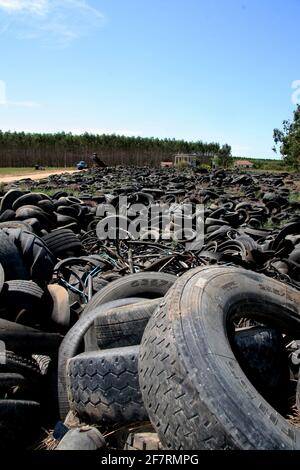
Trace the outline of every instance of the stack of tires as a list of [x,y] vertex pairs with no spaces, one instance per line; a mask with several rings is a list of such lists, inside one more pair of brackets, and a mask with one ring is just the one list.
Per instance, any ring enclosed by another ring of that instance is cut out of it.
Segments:
[[[68,333],[60,346],[58,371],[59,381],[59,397],[61,418],[65,418],[70,408],[86,423],[103,424],[130,423],[147,420],[147,413],[143,404],[138,375],[138,366],[139,346],[146,326],[151,316],[163,297],[176,280],[175,276],[162,273],[153,273],[149,272],[130,275],[112,282],[95,295],[86,307],[82,316],[73,328]],[[85,344],[85,352],[77,355],[83,340]]]
[[23,227],[9,227],[0,230],[0,414],[0,449],[19,448],[25,448],[33,443],[41,434],[41,426],[47,426],[50,422],[50,417],[56,406],[52,391],[55,383],[55,364],[57,364],[57,351],[62,338],[59,332],[51,331],[50,327],[53,303],[47,285],[51,278],[55,260],[51,253],[41,239]]
[[[240,268],[208,267],[193,269],[178,279],[158,273],[136,274],[111,283],[93,298],[79,321],[66,337],[61,346],[59,376],[61,414],[63,418],[71,407],[82,421],[95,424],[130,423],[149,419],[164,449],[180,450],[223,449],[300,449],[300,430],[287,420],[291,393],[289,362],[287,355],[287,343],[300,337],[300,293],[291,287],[266,277]],[[84,337],[85,352],[75,355]],[[131,444],[136,441],[134,436],[130,440]]]

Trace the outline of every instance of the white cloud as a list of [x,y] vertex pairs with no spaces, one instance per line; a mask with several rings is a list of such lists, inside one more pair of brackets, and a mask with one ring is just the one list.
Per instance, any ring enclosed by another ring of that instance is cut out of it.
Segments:
[[36,108],[40,107],[40,104],[33,101],[13,101],[9,100],[3,105],[10,106],[20,107],[31,108]]
[[27,11],[34,14],[41,15],[45,14],[48,9],[48,0],[0,0],[0,8],[6,11],[11,13],[16,12]]
[[[5,19],[10,18],[10,23],[6,30],[15,32],[17,36],[23,39],[39,39],[39,41],[53,45],[66,46],[76,38],[87,35],[104,24],[105,18],[103,14],[86,0],[0,0],[0,18]],[[0,25],[0,31],[4,28]]]
[[24,101],[18,101],[8,100],[7,98],[7,94],[6,89],[7,89],[5,81],[0,80],[0,106],[12,106],[17,107],[34,108],[39,107],[41,106],[37,103],[33,101],[28,100]]

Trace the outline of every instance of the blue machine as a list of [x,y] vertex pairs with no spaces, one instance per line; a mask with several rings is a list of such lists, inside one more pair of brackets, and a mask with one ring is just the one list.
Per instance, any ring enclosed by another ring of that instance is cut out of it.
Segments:
[[88,165],[86,161],[80,161],[80,162],[76,164],[77,169],[79,170],[83,170],[88,168]]

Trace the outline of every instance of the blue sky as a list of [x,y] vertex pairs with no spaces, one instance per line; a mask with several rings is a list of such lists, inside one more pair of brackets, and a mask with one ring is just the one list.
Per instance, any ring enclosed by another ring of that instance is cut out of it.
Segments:
[[191,139],[232,144],[234,155],[273,157],[272,130],[292,115],[296,101],[300,99],[300,47],[299,34],[300,0],[48,0],[0,0],[0,130],[92,132]]

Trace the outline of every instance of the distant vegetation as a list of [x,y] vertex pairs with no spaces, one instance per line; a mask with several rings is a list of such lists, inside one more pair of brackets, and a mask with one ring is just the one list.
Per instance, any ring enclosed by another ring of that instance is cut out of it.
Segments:
[[253,163],[253,169],[257,170],[268,171],[292,171],[293,169],[292,167],[287,164],[288,163],[281,159],[258,159],[252,158],[234,157],[232,161],[234,165],[235,160],[245,160],[249,161]]
[[221,147],[218,153],[217,160],[217,164],[222,167],[225,168],[229,168],[233,163],[233,159],[231,151],[232,151],[231,146],[230,147],[227,143]]
[[277,152],[278,148],[285,162],[290,166],[298,170],[300,169],[300,105],[296,105],[298,106],[294,112],[294,116],[292,121],[283,120],[283,129],[274,129],[274,133],[273,136],[275,144],[274,151]]
[[80,160],[88,158],[95,151],[103,161],[109,165],[123,164],[132,165],[158,165],[163,160],[170,160],[177,153],[187,153],[218,154],[220,147],[219,143],[189,142],[184,140],[132,137],[112,135],[94,135],[86,133],[82,135],[75,135],[63,133],[49,134],[4,132],[0,131],[0,166],[7,167],[29,167],[38,164],[57,167],[66,166],[70,167]]
[[[112,166],[118,164],[144,166],[142,165],[159,166],[161,161],[172,161],[175,154],[180,153],[196,153],[218,157],[216,161],[220,167],[230,168],[237,158],[242,160],[244,157],[231,157],[231,146],[226,144],[222,146],[217,143],[205,143],[201,141],[191,142],[183,140],[133,137],[113,135],[95,135],[86,133],[82,135],[67,134],[63,132],[54,134],[4,132],[0,131],[0,167],[27,167],[31,168],[37,164],[47,167],[73,167],[80,160],[89,158],[93,153],[97,153],[101,160]],[[296,143],[293,148],[293,157],[287,156],[282,159],[264,159],[244,158],[254,163],[254,169],[265,171],[290,171],[296,169],[295,161]],[[287,152],[289,139],[292,139],[291,135],[277,130],[276,133],[278,141],[281,145],[282,152]],[[289,126],[286,122],[285,127],[295,136],[295,127]],[[300,122],[300,109],[298,117]]]

